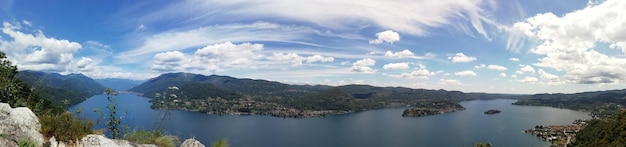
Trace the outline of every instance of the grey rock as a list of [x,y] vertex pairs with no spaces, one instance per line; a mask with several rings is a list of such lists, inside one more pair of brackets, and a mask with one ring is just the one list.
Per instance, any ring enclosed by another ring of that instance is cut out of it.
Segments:
[[200,142],[201,141],[196,140],[193,138],[188,138],[190,139],[186,139],[180,146],[181,147],[205,147],[205,145]]
[[40,146],[44,143],[44,136],[40,133],[41,125],[38,118],[29,108],[23,107],[11,108],[9,104],[4,103],[0,103],[0,134],[7,137],[5,139],[15,142],[22,139],[27,139],[34,142]]
[[18,146],[14,141],[6,139],[2,137],[0,137],[0,146],[5,147],[18,147]]

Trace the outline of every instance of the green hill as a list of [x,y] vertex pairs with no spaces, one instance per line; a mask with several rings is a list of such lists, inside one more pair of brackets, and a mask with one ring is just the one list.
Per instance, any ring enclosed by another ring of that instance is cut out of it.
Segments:
[[88,77],[81,74],[77,74],[61,75],[57,73],[48,73],[36,71],[18,71],[17,77],[32,89],[35,94],[43,98],[46,98],[59,105],[63,105],[63,100],[68,100],[70,106],[81,102],[94,95],[101,94],[104,90],[106,88],[94,80]]

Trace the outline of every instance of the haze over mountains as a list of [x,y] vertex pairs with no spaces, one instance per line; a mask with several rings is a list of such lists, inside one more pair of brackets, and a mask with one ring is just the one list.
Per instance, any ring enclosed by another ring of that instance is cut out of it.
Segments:
[[242,79],[226,76],[212,75],[208,76],[204,75],[189,73],[167,73],[145,81],[139,81],[123,79],[92,79],[81,74],[76,74],[62,75],[55,73],[48,73],[36,71],[19,71],[19,78],[34,89],[36,93],[46,95],[56,103],[61,103],[65,99],[69,100],[69,104],[75,104],[83,101],[88,97],[102,93],[105,87],[109,87],[115,90],[124,91],[130,91],[143,93],[145,97],[152,97],[155,93],[166,91],[168,87],[175,86],[180,87],[187,97],[194,98],[219,97],[226,99],[233,99],[242,98],[247,95],[251,96],[289,98],[294,99],[306,97],[310,97],[333,88],[337,88],[335,92],[344,93],[351,99],[386,98],[395,99],[436,98],[457,101],[475,99],[512,98],[549,99],[557,99],[561,100],[570,98],[578,100],[590,98],[611,93],[618,95],[626,93],[626,90],[616,90],[576,93],[577,94],[546,94],[524,95],[493,94],[481,93],[466,93],[458,91],[415,89],[399,87],[379,87],[367,85],[346,85],[342,86],[312,85],[293,85],[272,81],[253,79]]

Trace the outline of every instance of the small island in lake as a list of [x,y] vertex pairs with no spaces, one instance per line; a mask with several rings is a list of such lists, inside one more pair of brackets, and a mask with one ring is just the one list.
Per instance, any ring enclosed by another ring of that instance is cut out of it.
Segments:
[[454,102],[442,100],[443,101],[426,100],[428,101],[425,101],[419,102],[415,104],[415,108],[412,108],[404,110],[402,117],[421,117],[425,116],[436,115],[464,110],[466,109],[459,104]]
[[491,109],[486,111],[485,110],[484,114],[496,114],[502,112],[499,110],[495,109]]

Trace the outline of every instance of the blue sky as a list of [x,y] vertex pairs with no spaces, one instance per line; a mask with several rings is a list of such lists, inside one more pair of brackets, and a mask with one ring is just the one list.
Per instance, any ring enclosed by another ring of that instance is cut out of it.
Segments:
[[93,1],[63,0],[59,1],[1,0],[0,5],[0,19],[2,26],[0,37],[0,51],[7,53],[10,60],[22,70],[34,70],[63,73],[82,73],[93,78],[147,79],[169,72],[188,72],[208,75],[212,74],[277,81],[294,84],[321,84],[330,85],[367,84],[379,86],[398,86],[416,88],[458,90],[469,92],[512,93],[566,93],[625,88],[626,76],[626,12],[626,1],[616,0],[597,1],[541,0],[513,0],[509,1],[479,0],[434,1],[430,0],[365,0],[361,1],[309,0],[289,1],[285,0],[175,1]]

